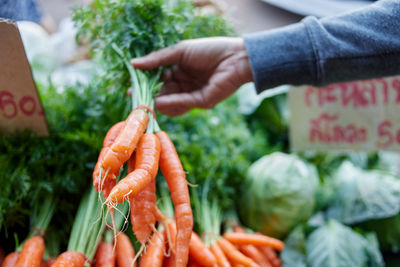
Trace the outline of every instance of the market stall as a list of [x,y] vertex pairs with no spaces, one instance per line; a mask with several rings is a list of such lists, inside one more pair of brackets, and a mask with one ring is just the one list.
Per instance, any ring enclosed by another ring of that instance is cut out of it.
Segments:
[[0,171],[0,265],[5,266],[221,266],[398,266],[400,243],[400,169],[398,121],[399,77],[394,77],[330,85],[323,88],[281,86],[257,95],[253,83],[244,84],[235,94],[211,109],[194,109],[181,116],[169,117],[154,110],[154,100],[161,90],[164,67],[149,72],[133,68],[129,60],[187,39],[214,36],[236,36],[236,32],[224,16],[221,7],[209,1],[169,0],[109,1],[95,0],[92,4],[73,10],[71,19],[64,20],[57,34],[48,35],[37,23],[0,21],[0,35],[10,31],[16,37],[9,53],[0,50],[21,68],[0,63]]

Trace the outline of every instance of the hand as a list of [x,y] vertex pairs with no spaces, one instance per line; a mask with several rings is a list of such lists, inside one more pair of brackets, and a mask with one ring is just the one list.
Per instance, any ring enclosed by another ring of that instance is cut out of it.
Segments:
[[193,108],[212,108],[219,102],[232,94],[243,84],[252,80],[252,74],[246,50],[242,38],[236,38],[214,37],[181,41],[176,45],[153,52],[143,57],[132,59],[131,63],[135,67],[141,69],[153,69],[161,66],[172,65],[172,68],[166,71],[163,78],[164,84],[159,96],[156,98],[155,107],[164,114],[174,116],[182,114]]

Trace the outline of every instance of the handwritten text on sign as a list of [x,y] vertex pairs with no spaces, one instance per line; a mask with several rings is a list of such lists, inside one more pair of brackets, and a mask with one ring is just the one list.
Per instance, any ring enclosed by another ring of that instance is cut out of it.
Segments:
[[34,131],[40,135],[48,135],[48,129],[46,119],[44,115],[43,110],[33,79],[31,71],[25,52],[19,32],[16,24],[9,20],[0,18],[0,111],[0,133],[12,133],[16,131],[22,131],[26,129]]
[[309,86],[295,87],[291,88],[289,98],[291,110],[290,134],[292,150],[297,151],[318,151],[337,150],[344,151],[348,150],[365,151],[390,150],[400,151],[400,76],[387,78],[336,84],[321,88],[317,88]]

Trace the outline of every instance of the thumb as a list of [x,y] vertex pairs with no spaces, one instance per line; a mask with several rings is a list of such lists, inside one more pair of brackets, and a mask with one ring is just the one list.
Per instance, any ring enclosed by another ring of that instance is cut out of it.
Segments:
[[183,53],[182,45],[179,43],[176,45],[172,46],[155,51],[143,57],[135,58],[131,60],[131,64],[135,67],[141,69],[153,69],[162,66],[170,65],[179,62],[180,59]]

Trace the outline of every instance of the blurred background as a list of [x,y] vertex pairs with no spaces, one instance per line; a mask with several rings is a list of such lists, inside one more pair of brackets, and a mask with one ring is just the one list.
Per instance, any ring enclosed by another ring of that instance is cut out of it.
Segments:
[[[296,14],[259,0],[226,0],[222,1],[215,1],[224,9],[234,22],[236,30],[240,33],[252,32],[274,28],[299,21],[304,16]],[[54,21],[54,26],[58,25],[63,18],[67,17],[70,13],[70,9],[76,5],[87,4],[88,0],[38,0],[39,3],[45,17],[51,17]]]
[[[323,0],[325,1],[317,0],[223,0],[214,0],[217,4],[221,6],[227,14],[234,21],[236,30],[240,33],[245,33],[275,28],[281,26],[293,23],[299,21],[306,15],[313,15],[319,17],[333,15],[348,11],[365,6],[374,1],[370,0]],[[45,17],[51,17],[54,21],[54,25],[58,25],[62,19],[68,16],[72,7],[76,5],[87,4],[91,0],[38,0],[39,3]],[[198,2],[209,2],[201,0]]]

